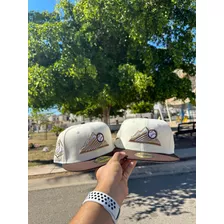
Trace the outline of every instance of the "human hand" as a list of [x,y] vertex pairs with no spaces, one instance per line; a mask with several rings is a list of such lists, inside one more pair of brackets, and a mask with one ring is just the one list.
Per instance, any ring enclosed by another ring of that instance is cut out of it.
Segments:
[[110,196],[121,206],[124,199],[127,197],[128,193],[128,179],[137,163],[136,161],[132,161],[128,159],[124,159],[126,156],[125,152],[116,152],[106,165],[98,169],[96,173],[96,176],[98,183],[95,189],[95,191],[100,191],[109,195]]

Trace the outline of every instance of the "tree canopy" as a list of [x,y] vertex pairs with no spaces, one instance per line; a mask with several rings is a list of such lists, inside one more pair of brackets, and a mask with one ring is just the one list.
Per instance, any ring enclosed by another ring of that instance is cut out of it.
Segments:
[[28,81],[29,89],[29,107],[36,109],[46,109],[56,105],[64,112],[79,113],[93,115],[101,112],[106,123],[111,109],[115,115],[118,109],[124,109],[129,105],[146,103],[146,107],[156,102],[163,101],[168,98],[175,97],[182,99],[195,97],[191,89],[191,83],[188,77],[179,78],[174,69],[181,69],[189,75],[195,75],[195,27],[196,23],[195,8],[195,1],[189,0],[154,0],[150,1],[142,0],[80,0],[73,4],[67,0],[61,0],[53,13],[39,13],[33,11],[29,13],[29,53],[28,57],[29,71]]

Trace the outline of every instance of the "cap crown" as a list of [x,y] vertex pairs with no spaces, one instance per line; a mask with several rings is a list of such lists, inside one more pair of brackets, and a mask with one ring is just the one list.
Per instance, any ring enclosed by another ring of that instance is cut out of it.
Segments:
[[105,123],[101,122],[93,122],[85,124],[75,125],[70,127],[66,129],[58,136],[55,153],[54,158],[54,162],[63,164],[70,163],[76,163],[86,161],[103,155],[113,151],[114,147],[112,140],[111,132],[109,128]]
[[151,152],[169,154],[174,154],[174,143],[173,134],[171,129],[169,125],[164,121],[155,119],[139,118],[134,118],[132,119],[128,119],[123,122],[117,134],[117,137],[115,141],[115,147],[122,148],[132,150],[147,152]]

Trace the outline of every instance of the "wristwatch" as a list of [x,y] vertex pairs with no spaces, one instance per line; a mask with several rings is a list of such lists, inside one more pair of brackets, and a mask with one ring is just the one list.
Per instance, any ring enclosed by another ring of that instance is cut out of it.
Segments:
[[96,202],[97,203],[103,206],[111,216],[113,220],[114,223],[116,223],[119,217],[120,213],[120,207],[116,201],[113,198],[106,194],[102,192],[98,191],[91,191],[93,192],[89,192],[86,198],[83,203],[83,204],[88,201]]

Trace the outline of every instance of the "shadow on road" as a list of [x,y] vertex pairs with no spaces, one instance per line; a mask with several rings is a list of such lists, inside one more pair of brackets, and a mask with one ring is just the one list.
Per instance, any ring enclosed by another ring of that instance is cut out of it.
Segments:
[[149,178],[134,180],[130,181],[129,186],[129,196],[125,201],[123,206],[131,207],[134,211],[138,210],[140,211],[136,212],[129,217],[130,220],[134,220],[139,221],[145,219],[149,219],[150,217],[157,216],[156,212],[163,213],[168,216],[172,215],[178,215],[189,212],[183,211],[182,206],[185,202],[187,198],[188,199],[196,198],[196,177],[195,173],[189,173],[189,174],[170,176],[161,176],[157,178]]
[[29,163],[39,163],[40,165],[43,164],[43,165],[48,164],[53,164],[53,160],[41,160],[37,159],[39,160],[28,160]]

